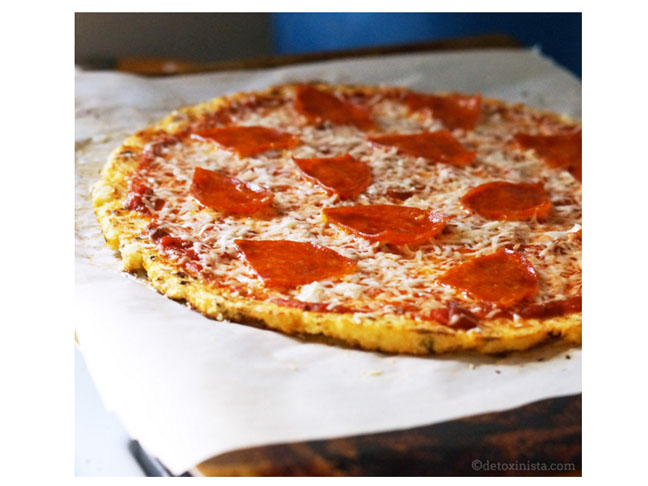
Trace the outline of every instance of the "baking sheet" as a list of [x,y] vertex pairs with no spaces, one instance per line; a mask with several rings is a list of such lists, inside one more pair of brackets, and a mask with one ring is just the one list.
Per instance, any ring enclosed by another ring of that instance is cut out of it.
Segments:
[[475,414],[511,408],[541,399],[581,392],[581,349],[551,346],[503,357],[483,357],[470,354],[424,358],[385,355],[302,341],[274,332],[210,319],[153,291],[140,279],[120,272],[119,258],[106,247],[90,206],[89,189],[110,152],[130,133],[153,122],[174,109],[225,94],[262,88],[289,81],[321,79],[329,82],[401,85],[424,91],[476,92],[581,118],[581,87],[579,81],[533,50],[497,49],[461,52],[402,55],[325,62],[268,70],[220,73],[155,79],[108,72],[76,72],[76,328],[83,355],[106,406],[118,415],[133,438],[177,475],[213,455],[240,448],[284,442],[338,437],[419,426]]

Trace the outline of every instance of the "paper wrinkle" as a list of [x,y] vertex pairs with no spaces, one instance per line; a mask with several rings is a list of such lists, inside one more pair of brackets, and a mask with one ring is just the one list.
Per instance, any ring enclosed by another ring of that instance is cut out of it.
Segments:
[[551,346],[500,358],[467,354],[431,357],[391,356],[301,341],[272,331],[207,319],[198,313],[153,291],[138,278],[121,273],[118,256],[106,246],[91,208],[89,192],[109,154],[126,136],[179,108],[229,93],[260,89],[285,82],[318,79],[336,83],[393,84],[424,91],[480,92],[486,97],[495,97],[581,118],[581,89],[579,81],[536,52],[498,49],[447,53],[399,55],[325,62],[267,70],[219,73],[165,78],[147,78],[109,72],[76,72],[76,251],[77,335],[90,372],[107,407],[118,414],[129,434],[177,475],[209,457],[239,448],[286,442],[330,438],[414,427],[475,414],[508,409],[540,399],[581,392],[581,350]]

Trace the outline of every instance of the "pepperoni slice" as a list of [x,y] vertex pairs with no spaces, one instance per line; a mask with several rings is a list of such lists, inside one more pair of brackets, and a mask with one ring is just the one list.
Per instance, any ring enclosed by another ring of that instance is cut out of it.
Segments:
[[407,200],[415,194],[415,191],[411,190],[402,190],[395,188],[389,187],[386,191],[386,195],[389,199],[398,201],[402,202]]
[[265,152],[271,150],[290,148],[296,145],[300,141],[296,136],[270,128],[259,126],[229,126],[217,128],[216,127],[199,130],[191,134],[191,138],[202,140],[213,140],[226,150],[237,153],[239,157],[249,156]]
[[441,231],[449,220],[448,216],[428,210],[424,210],[412,207],[391,205],[365,205],[363,206],[348,206],[324,209],[323,213],[325,220],[369,240],[398,245],[407,244],[416,244],[429,240]]
[[533,149],[539,157],[552,167],[568,170],[577,180],[582,181],[582,131],[580,129],[569,133],[552,135],[532,135],[521,133],[515,134],[515,140],[520,147],[524,149]]
[[355,271],[357,266],[355,261],[345,257],[326,247],[305,243],[286,240],[235,240],[236,244],[243,254],[247,262],[258,276],[263,280],[265,285],[271,287],[291,288],[316,281],[333,278],[337,278]]
[[472,297],[502,307],[508,307],[526,298],[530,298],[537,294],[539,287],[536,273],[533,267],[523,255],[510,250],[504,249],[492,254],[474,258],[449,270],[438,280],[442,284],[460,290]]
[[433,95],[426,95],[415,93],[408,93],[405,98],[405,102],[411,110],[416,111],[424,109],[429,109],[432,113],[433,117],[440,120],[447,128],[452,130],[458,128],[468,130],[473,130],[479,119],[481,112],[481,94],[470,95],[452,94],[443,96]]
[[311,122],[329,121],[335,124],[346,125],[353,125],[363,130],[367,130],[375,128],[374,122],[368,112],[358,106],[337,97],[332,94],[309,85],[302,85],[297,88],[297,94],[295,102],[295,108]]
[[258,186],[212,171],[200,168],[195,168],[192,184],[190,188],[191,194],[203,205],[217,211],[235,215],[248,215],[253,214],[266,207],[272,203],[273,197],[270,192]]
[[472,189],[462,197],[461,202],[463,207],[486,218],[494,220],[523,220],[535,217],[542,218],[546,217],[552,207],[542,184],[513,183],[501,181],[496,182],[486,183]]
[[370,168],[366,163],[359,161],[347,154],[339,157],[306,159],[292,158],[308,179],[309,179],[322,186],[329,194],[336,193],[342,199],[351,199],[363,192],[371,183],[372,179]]
[[424,132],[407,135],[388,135],[373,137],[369,140],[377,144],[396,147],[401,152],[418,157],[422,157],[434,162],[440,162],[448,164],[462,166],[468,164],[473,161],[476,152],[471,152],[465,149],[459,142],[448,130],[443,130],[434,132]]

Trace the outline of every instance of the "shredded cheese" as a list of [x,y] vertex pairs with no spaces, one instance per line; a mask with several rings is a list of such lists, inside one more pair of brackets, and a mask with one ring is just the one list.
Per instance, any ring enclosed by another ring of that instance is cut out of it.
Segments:
[[[452,289],[438,285],[437,277],[469,257],[492,253],[503,247],[520,248],[535,268],[540,282],[540,290],[533,301],[539,303],[581,293],[581,245],[568,235],[581,228],[581,185],[569,174],[548,167],[530,151],[515,150],[506,145],[514,133],[521,130],[546,132],[556,123],[551,118],[539,123],[521,111],[505,116],[485,105],[484,121],[473,131],[454,130],[454,135],[467,147],[477,151],[475,162],[465,167],[456,167],[398,153],[396,149],[375,146],[368,142],[364,133],[352,126],[311,126],[293,109],[291,102],[264,111],[240,110],[235,121],[239,124],[267,126],[299,135],[302,143],[290,151],[272,151],[242,159],[209,141],[190,140],[163,147],[150,164],[148,182],[156,197],[165,200],[163,208],[152,212],[170,234],[193,242],[202,266],[216,282],[242,295],[327,303],[378,314],[401,312],[405,303],[422,313],[444,305],[451,299],[465,301],[467,308],[475,308],[478,303]],[[388,188],[415,191],[403,205],[431,209],[452,216],[445,230],[431,241],[415,248],[389,249],[324,224],[321,209],[337,205],[366,204],[395,204],[387,195]],[[239,255],[233,240],[240,239],[285,239],[322,245],[358,262],[357,272],[338,279],[315,282],[290,290],[268,290]],[[543,183],[554,205],[547,221],[491,221],[475,214],[468,214],[460,205],[460,198],[472,187],[495,180]],[[201,206],[190,196],[189,189],[195,167],[221,172],[268,189],[273,193],[276,216],[266,218],[224,216]],[[329,157],[347,154],[370,165],[374,182],[354,201],[339,201],[301,176],[291,158]],[[374,117],[386,132],[410,133],[443,128],[430,115],[412,114],[399,102],[382,100],[372,106]]]

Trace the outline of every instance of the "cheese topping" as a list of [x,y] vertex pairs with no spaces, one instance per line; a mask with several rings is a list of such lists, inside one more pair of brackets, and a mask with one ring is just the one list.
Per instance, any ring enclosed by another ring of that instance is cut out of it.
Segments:
[[[417,319],[456,301],[471,311],[481,308],[479,301],[437,282],[447,271],[471,258],[486,255],[505,248],[521,252],[537,272],[539,291],[528,301],[534,305],[582,294],[581,243],[569,234],[581,229],[581,185],[569,172],[547,166],[533,151],[516,147],[512,142],[515,133],[553,133],[565,125],[552,117],[543,118],[515,106],[503,111],[501,105],[484,100],[480,123],[471,131],[456,129],[451,134],[465,147],[475,152],[474,162],[464,166],[434,163],[421,157],[398,152],[397,148],[372,144],[361,129],[351,125],[313,124],[290,103],[278,103],[262,110],[240,109],[231,118],[236,125],[269,127],[299,137],[300,144],[287,150],[271,150],[241,158],[209,141],[189,137],[159,148],[142,175],[151,191],[142,196],[157,226],[174,237],[191,243],[204,278],[243,297],[280,300],[292,299],[376,314],[408,314]],[[357,262],[356,271],[334,279],[317,281],[285,290],[267,287],[239,255],[234,240],[287,240],[321,245]],[[435,237],[416,246],[389,247],[324,223],[321,210],[338,206],[393,204],[392,192],[412,193],[404,205],[440,213],[450,217],[444,230]],[[461,199],[472,187],[503,180],[513,183],[541,182],[551,202],[551,211],[541,222],[534,217],[527,221],[492,221],[462,208]],[[200,205],[190,194],[193,173],[198,168],[229,174],[245,182],[262,187],[273,194],[272,214],[257,216],[226,215]],[[371,184],[353,200],[341,200],[304,179],[292,158],[340,157],[346,154],[369,166],[372,176]],[[378,128],[386,134],[410,134],[442,129],[427,111],[412,113],[400,102],[376,97],[365,102]],[[182,264],[185,257],[180,253],[168,256]],[[166,201],[161,208],[154,202],[159,199]],[[282,96],[295,96],[287,89]]]

